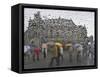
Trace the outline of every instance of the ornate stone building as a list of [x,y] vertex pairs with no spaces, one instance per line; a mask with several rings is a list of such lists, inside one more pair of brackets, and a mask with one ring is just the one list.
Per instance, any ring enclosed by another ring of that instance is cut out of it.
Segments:
[[53,41],[57,41],[64,42],[65,43],[69,41],[74,42],[84,42],[84,41],[87,36],[87,31],[85,26],[80,25],[76,25],[73,21],[72,19],[65,19],[60,17],[55,19],[51,18],[53,19],[42,19],[40,13],[41,12],[36,12],[38,13],[34,14],[34,19],[29,18],[31,19],[29,19],[29,24],[28,28],[24,33],[24,40],[25,44],[28,44],[33,43],[35,45],[41,45],[41,43],[46,42]]

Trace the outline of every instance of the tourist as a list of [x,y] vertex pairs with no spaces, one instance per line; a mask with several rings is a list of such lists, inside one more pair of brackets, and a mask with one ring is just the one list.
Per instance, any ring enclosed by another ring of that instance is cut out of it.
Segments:
[[63,63],[63,47],[61,45],[60,50],[60,56]]
[[44,43],[42,45],[42,51],[44,59],[47,57],[47,45],[48,44]]
[[[60,63],[61,51],[60,46],[56,45],[57,55],[57,65],[61,64]],[[62,57],[62,59],[63,59],[63,58]]]
[[40,48],[39,47],[35,47],[34,50],[35,55],[38,61],[39,61],[40,52]]
[[52,45],[51,47],[52,49],[51,50],[52,56],[49,66],[52,66],[54,61],[56,61],[56,65],[59,65],[59,61],[57,49],[56,45]]

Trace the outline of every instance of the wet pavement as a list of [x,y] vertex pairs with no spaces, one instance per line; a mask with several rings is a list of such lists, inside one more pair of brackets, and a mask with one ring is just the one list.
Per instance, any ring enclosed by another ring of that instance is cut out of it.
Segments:
[[33,61],[32,56],[29,60],[26,56],[24,59],[24,69],[30,69],[41,68],[45,68],[58,67],[65,67],[78,66],[84,66],[93,65],[94,63],[94,59],[89,58],[89,56],[79,57],[77,61],[77,59],[76,55],[77,55],[74,50],[74,52],[73,53],[71,57],[68,52],[69,51],[64,51],[63,58],[63,62],[60,58],[60,65],[58,66],[56,65],[56,61],[53,62],[52,66],[50,66],[51,58],[52,58],[52,54],[48,51],[47,58],[46,56],[45,60],[42,53],[40,53],[40,57],[39,61],[35,59],[35,61]]

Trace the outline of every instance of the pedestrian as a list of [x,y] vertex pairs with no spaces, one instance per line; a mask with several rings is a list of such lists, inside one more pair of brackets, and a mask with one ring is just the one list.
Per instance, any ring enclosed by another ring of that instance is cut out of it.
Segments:
[[59,65],[58,54],[56,45],[52,45],[51,48],[52,48],[51,51],[52,55],[51,60],[49,66],[52,66],[54,61],[56,61],[56,65]]
[[73,61],[73,47],[71,42],[68,42],[66,45],[67,50],[69,55],[69,62],[72,63]]
[[30,53],[32,59],[34,60],[32,61],[35,61],[34,54],[34,47],[31,43],[30,46],[30,51],[31,55]]
[[32,56],[32,60],[35,61],[35,57],[34,48],[35,46],[33,41],[31,41],[30,45],[29,43],[31,55]]
[[40,48],[39,47],[35,47],[34,50],[35,55],[38,61],[39,61],[40,52]]
[[60,50],[60,57],[62,62],[63,62],[63,58],[64,60],[63,55],[63,47],[61,45]]
[[57,57],[57,65],[61,64],[60,63],[61,51],[60,47],[57,45],[56,45]]
[[25,59],[26,57],[29,61],[30,57],[30,53],[29,49],[30,51],[30,46],[26,45],[24,47],[24,53]]
[[47,45],[48,44],[44,43],[42,45],[42,51],[44,59],[47,57]]

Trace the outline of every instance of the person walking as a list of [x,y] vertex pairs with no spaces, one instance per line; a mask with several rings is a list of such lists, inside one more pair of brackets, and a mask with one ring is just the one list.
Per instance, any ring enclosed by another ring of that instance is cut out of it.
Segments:
[[40,48],[39,47],[35,47],[34,50],[35,55],[38,61],[39,61],[40,52]]
[[57,65],[60,65],[60,63],[61,51],[60,46],[56,45],[57,57]]
[[42,45],[42,51],[44,59],[47,57],[47,45],[48,44],[44,43]]
[[54,61],[56,61],[56,65],[59,65],[59,62],[58,53],[56,45],[52,45],[51,47],[52,49],[51,50],[52,56],[49,66],[52,66]]
[[34,47],[34,46],[32,42],[30,45],[30,50],[33,62],[34,60],[35,62],[35,58]]
[[60,46],[60,56],[62,63],[63,61],[64,58],[63,57],[63,48],[64,47]]

